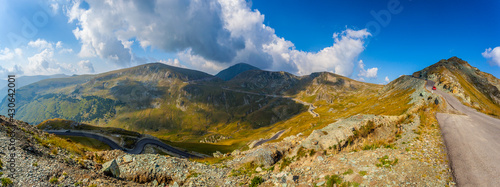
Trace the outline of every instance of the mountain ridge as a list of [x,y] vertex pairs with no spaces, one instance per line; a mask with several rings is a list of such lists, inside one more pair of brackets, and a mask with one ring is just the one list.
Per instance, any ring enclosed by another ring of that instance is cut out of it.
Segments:
[[457,57],[452,57],[448,59],[443,59],[436,63],[419,71],[415,72],[412,76],[432,80],[436,82],[438,87],[451,93],[455,96],[458,97],[461,102],[484,113],[499,117],[500,117],[500,80],[492,75],[481,71],[478,69],[472,66],[467,62]]
[[215,75],[215,76],[220,78],[225,81],[231,80],[232,79],[236,76],[246,71],[253,70],[260,70],[260,69],[256,67],[249,64],[243,63],[239,63],[234,65],[233,65],[221,71]]

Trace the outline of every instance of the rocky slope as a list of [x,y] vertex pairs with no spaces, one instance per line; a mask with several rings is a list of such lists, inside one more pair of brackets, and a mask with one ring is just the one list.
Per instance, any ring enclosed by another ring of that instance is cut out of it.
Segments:
[[487,114],[499,117],[500,115],[500,80],[490,74],[483,72],[476,68],[471,66],[465,61],[457,57],[453,57],[446,60],[444,59],[420,71],[414,73],[413,76],[416,77],[423,78],[435,81],[438,87],[440,87],[448,91],[460,99],[465,104]]
[[[332,103],[336,96],[331,93],[341,93],[345,95],[352,95],[382,88],[378,85],[358,82],[332,73],[316,73],[300,77],[284,72],[273,72],[258,70],[250,70],[240,73],[229,81],[224,81],[214,76],[201,72],[154,63],[95,75],[76,76],[65,78],[44,80],[18,89],[16,105],[18,111],[15,117],[35,125],[49,119],[60,118],[93,125],[116,127],[153,135],[176,142],[204,142],[219,143],[234,148],[240,147],[253,138],[249,136],[265,136],[262,132],[267,132],[278,125],[307,112],[308,107],[290,98],[269,96],[274,95],[293,97],[315,97],[316,101],[327,100]],[[1,105],[0,112],[6,113],[6,105]],[[237,91],[251,91],[251,94]],[[308,100],[308,98],[298,98]]]
[[[328,186],[332,185],[391,186],[439,186],[454,185],[439,127],[434,115],[437,111],[446,112],[442,98],[424,89],[425,81],[408,76],[403,76],[384,86],[362,83],[330,73],[320,73],[300,77],[281,72],[270,72],[251,70],[238,75],[223,85],[228,88],[245,91],[256,90],[257,93],[284,95],[313,103],[321,117],[313,117],[305,111],[284,120],[275,122],[273,125],[240,131],[236,128],[227,130],[218,125],[219,131],[234,137],[216,141],[227,143],[239,138],[244,143],[263,137],[270,136],[282,130],[286,130],[278,139],[250,148],[246,146],[235,147],[233,152],[225,153],[216,152],[213,158],[191,160],[153,154],[130,155],[119,151],[100,151],[85,147],[45,134],[23,122],[17,121],[12,125],[1,125],[0,137],[6,146],[9,140],[8,133],[14,131],[19,139],[18,149],[22,157],[27,158],[22,167],[26,172],[19,173],[15,180],[20,185],[34,185],[29,177],[34,177],[33,181],[40,180],[42,185],[71,185],[75,184],[105,186],[241,186],[256,184],[264,186]],[[180,97],[185,103],[175,102],[170,105],[177,107],[186,107],[186,112],[193,118],[188,101],[197,101],[196,93],[205,88],[222,83],[209,77],[201,81],[189,80],[177,82],[187,94]],[[111,88],[122,85],[112,81],[150,80],[146,78],[137,77],[128,80],[119,75],[121,71],[104,75],[111,77],[107,85],[100,80],[92,79],[92,85],[101,85],[105,88]],[[276,97],[261,96],[254,94],[233,93],[226,89],[221,97],[234,97],[239,94],[252,103],[269,97],[271,102],[277,102]],[[89,86],[82,82],[81,89],[83,93],[99,93],[103,90],[98,86]],[[279,105],[267,104],[264,108],[268,107],[273,113],[280,112]],[[218,107],[226,110],[231,109],[229,104],[218,103]],[[60,89],[60,93],[76,91],[65,87]],[[158,149],[154,147],[149,147],[147,153],[156,153]],[[272,119],[267,116],[255,116],[255,119]],[[33,149],[42,156],[30,156]],[[148,72],[141,76],[160,76]],[[212,97],[217,94],[218,90],[211,90]],[[1,161],[9,160],[5,153]],[[244,74],[253,74],[248,77],[239,77]],[[41,168],[39,172],[29,168]],[[38,167],[39,163],[43,163],[45,167]],[[216,98],[209,103],[219,102]],[[283,84],[283,79],[290,84]],[[275,90],[267,90],[269,86]],[[213,144],[200,144],[206,146]]]
[[[114,178],[104,175],[100,170],[103,161],[101,157],[95,160],[91,160],[85,153],[89,153],[96,150],[86,146],[53,136],[43,132],[24,122],[15,120],[11,122],[5,116],[0,116],[0,164],[0,176],[3,186],[87,186],[92,181],[99,181],[110,186],[138,186],[135,183]],[[113,155],[113,152],[107,152],[106,155]]]
[[[257,184],[264,186],[325,186],[329,185],[364,186],[439,186],[454,185],[437,122],[432,114],[444,105],[435,104],[435,99],[439,100],[438,96],[423,90],[424,81],[405,76],[392,83],[384,88],[387,92],[397,92],[397,89],[405,90],[409,88],[415,89],[413,93],[409,96],[412,103],[411,107],[404,113],[400,115],[358,115],[342,119],[314,131],[308,135],[302,133],[285,137],[281,140],[268,143],[246,150],[236,150],[231,153],[223,154],[213,154],[217,157],[200,160],[188,160],[151,154],[135,155],[121,154],[109,157],[105,160],[115,161],[119,174],[114,177],[127,181],[133,181],[136,185],[153,186],[243,186]],[[101,181],[95,181],[87,184],[106,185]]]

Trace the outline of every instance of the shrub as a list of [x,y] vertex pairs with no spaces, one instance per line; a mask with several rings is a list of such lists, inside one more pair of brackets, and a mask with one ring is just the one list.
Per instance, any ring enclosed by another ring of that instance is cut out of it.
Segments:
[[49,182],[53,184],[59,183],[58,182],[58,178],[56,177],[54,177],[50,179]]
[[290,158],[285,158],[287,157],[283,158],[281,163],[280,166],[280,171],[281,171],[285,168],[292,163],[292,159]]
[[261,178],[263,177],[257,176],[255,176],[251,181],[250,185],[248,186],[251,187],[256,187],[265,181]]
[[359,175],[363,176],[367,175],[367,171],[361,171],[360,170]]
[[380,167],[384,167],[388,168],[392,166],[393,166],[398,163],[398,159],[397,158],[393,160],[390,160],[388,156],[389,155],[387,155],[383,156],[380,160],[380,163],[376,164],[376,166]]
[[333,187],[336,183],[337,185],[337,186],[341,184],[342,184],[343,179],[338,176],[339,175],[334,175],[330,176],[326,175],[328,176],[325,176],[326,181],[327,179],[326,186],[329,187]]
[[311,149],[309,153],[309,156],[312,156],[317,152],[313,149]]
[[14,183],[12,181],[10,178],[1,178],[0,180],[2,184],[2,186],[8,186]]
[[345,175],[353,174],[353,170],[352,169],[348,169],[347,171],[342,174]]

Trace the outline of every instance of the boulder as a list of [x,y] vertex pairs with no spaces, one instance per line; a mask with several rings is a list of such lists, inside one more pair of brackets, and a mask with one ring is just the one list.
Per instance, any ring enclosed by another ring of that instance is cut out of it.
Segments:
[[102,171],[104,175],[105,175],[117,178],[120,176],[120,170],[118,165],[115,159],[112,160],[107,162],[102,165],[101,173]]
[[281,159],[282,155],[282,153],[278,150],[266,147],[264,147],[255,150],[246,155],[242,163],[253,162],[258,165],[270,166],[274,164]]

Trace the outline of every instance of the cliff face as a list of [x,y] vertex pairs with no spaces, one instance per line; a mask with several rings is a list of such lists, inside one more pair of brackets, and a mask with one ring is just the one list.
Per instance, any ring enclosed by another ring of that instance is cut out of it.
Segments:
[[445,60],[444,59],[424,69],[413,74],[414,77],[423,78],[435,81],[439,87],[452,93],[459,98],[465,104],[473,107],[485,113],[496,116],[500,116],[500,80],[490,74],[483,72],[467,63],[466,61],[456,57],[452,57],[452,58]]

